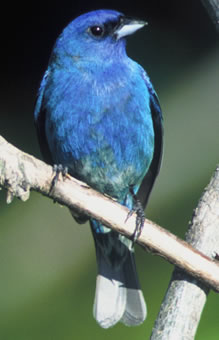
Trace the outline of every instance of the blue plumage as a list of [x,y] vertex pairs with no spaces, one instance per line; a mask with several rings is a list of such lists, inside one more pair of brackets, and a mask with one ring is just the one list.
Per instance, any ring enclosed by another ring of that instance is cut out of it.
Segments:
[[[52,164],[61,164],[68,167],[70,174],[87,183],[98,191],[113,196],[118,202],[130,208],[134,206],[130,188],[138,193],[144,207],[159,169],[162,150],[162,117],[158,99],[147,75],[140,65],[127,57],[125,46],[125,37],[144,26],[144,22],[128,18],[118,12],[110,10],[99,10],[82,15],[71,22],[64,30],[57,40],[52,53],[48,67],[40,86],[34,116],[42,152],[46,161]],[[105,227],[95,220],[90,220],[91,227],[95,242],[98,267],[98,272],[94,311],[95,318],[101,326],[107,328],[120,321],[128,325],[140,324],[146,318],[146,307],[136,273],[133,251],[130,240]],[[81,223],[85,218],[74,217]]]

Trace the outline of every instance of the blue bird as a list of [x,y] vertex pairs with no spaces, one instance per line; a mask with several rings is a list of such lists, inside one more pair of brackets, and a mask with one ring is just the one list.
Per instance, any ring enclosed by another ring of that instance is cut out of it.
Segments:
[[[97,10],[79,16],[66,27],[58,38],[53,49],[47,70],[41,82],[35,107],[34,118],[43,157],[49,164],[60,164],[68,169],[70,174],[100,192],[111,196],[121,204],[132,210],[135,204],[133,194],[137,194],[144,209],[159,169],[162,152],[162,114],[157,96],[147,74],[141,66],[126,55],[126,37],[144,26],[145,22],[133,19],[113,10]],[[120,321],[129,326],[141,324],[146,318],[146,306],[137,275],[132,241],[103,225],[96,220],[90,219],[91,230],[95,241],[98,272],[94,305],[93,310],[94,316],[101,327],[108,328]],[[89,218],[85,216],[77,216],[72,212],[78,223],[83,223]]]

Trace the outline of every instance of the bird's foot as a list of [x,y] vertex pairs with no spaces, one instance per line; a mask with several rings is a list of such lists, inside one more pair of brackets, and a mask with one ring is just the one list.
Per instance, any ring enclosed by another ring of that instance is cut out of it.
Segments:
[[57,183],[60,179],[63,180],[68,176],[68,167],[65,167],[61,164],[54,164],[53,167],[53,171],[55,175],[54,176],[52,180],[49,192],[50,195],[52,191],[53,190]]
[[132,210],[130,210],[127,216],[127,219],[133,215],[133,213],[136,213],[136,225],[135,230],[131,238],[133,241],[134,244],[139,237],[142,231],[144,225],[145,219],[144,211],[141,203],[137,196],[134,192],[133,187],[130,187],[130,192],[133,198],[133,202],[134,202]]

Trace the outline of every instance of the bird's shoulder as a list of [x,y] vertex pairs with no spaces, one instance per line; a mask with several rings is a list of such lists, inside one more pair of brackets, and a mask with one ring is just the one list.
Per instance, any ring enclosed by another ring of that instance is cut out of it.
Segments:
[[153,117],[157,122],[157,124],[161,124],[162,126],[163,119],[162,112],[159,99],[151,81],[150,78],[145,70],[139,65],[139,71],[140,75],[143,80],[145,84],[149,95],[149,99],[151,111],[151,113]]

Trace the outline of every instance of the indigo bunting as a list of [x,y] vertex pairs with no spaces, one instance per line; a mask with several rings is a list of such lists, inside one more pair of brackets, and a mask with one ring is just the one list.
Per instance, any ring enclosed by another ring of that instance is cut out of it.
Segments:
[[[97,10],[79,16],[66,27],[58,38],[53,49],[47,70],[41,82],[35,108],[34,117],[43,158],[50,164],[60,164],[68,169],[70,174],[102,193],[112,196],[116,201],[132,210],[134,205],[133,193],[139,196],[144,209],[159,169],[162,151],[162,114],[157,96],[148,76],[142,67],[126,55],[126,37],[144,26],[144,21],[133,19],[113,10]],[[106,227],[96,220],[90,219],[91,228],[95,243],[98,271],[95,298],[93,310],[94,316],[101,327],[108,328],[120,321],[129,326],[141,324],[146,318],[146,306],[137,275],[133,249],[131,240]],[[88,217],[74,215],[77,221],[82,224]]]

